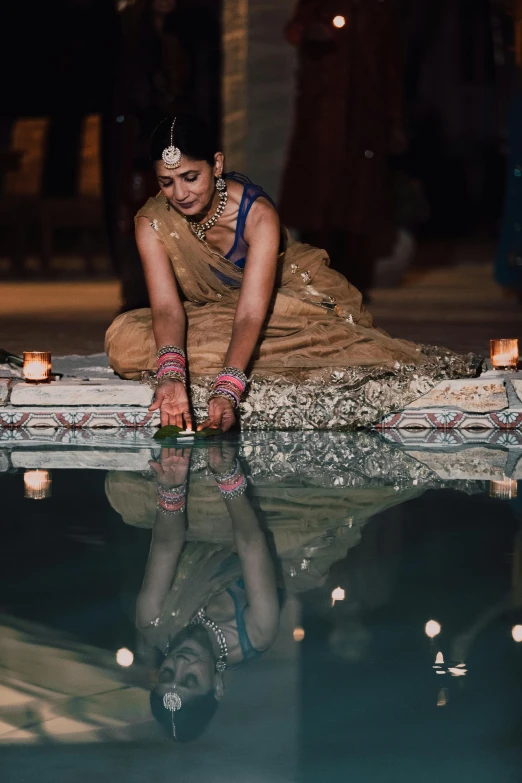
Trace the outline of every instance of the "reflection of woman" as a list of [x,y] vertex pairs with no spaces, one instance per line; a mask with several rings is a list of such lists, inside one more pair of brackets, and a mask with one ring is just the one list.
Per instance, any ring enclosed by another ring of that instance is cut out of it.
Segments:
[[179,456],[165,449],[160,463],[152,463],[158,475],[158,508],[146,572],[137,606],[137,625],[148,641],[160,649],[164,656],[151,697],[151,707],[154,715],[174,738],[183,741],[194,739],[202,732],[223,698],[225,671],[259,657],[274,641],[279,626],[279,604],[274,567],[263,532],[245,494],[246,481],[233,449],[214,447],[209,450],[209,464],[230,516],[235,549],[185,543],[185,497],[189,458],[184,451]]
[[[239,174],[224,175],[224,159],[207,127],[195,119],[180,117],[162,122],[152,136],[151,154],[161,192],[141,209],[136,219],[136,236],[146,276],[152,311],[144,309],[120,315],[107,332],[106,347],[113,368],[126,378],[138,378],[143,370],[157,369],[158,386],[153,409],[160,408],[162,424],[192,425],[187,387],[187,361],[192,380],[217,373],[210,395],[206,425],[228,429],[235,422],[237,409],[246,387],[246,370],[250,369],[268,386],[273,375],[300,381],[319,379],[318,397],[337,381],[331,373],[343,368],[341,376],[364,408],[364,394],[373,379],[388,390],[399,377],[396,393],[382,408],[399,407],[419,394],[411,389],[412,378],[424,378],[428,386],[441,378],[471,371],[469,364],[454,357],[423,353],[420,346],[392,338],[373,327],[372,318],[362,304],[360,293],[341,275],[329,269],[326,252],[292,241],[280,228],[278,216],[268,196]],[[409,368],[410,375],[400,374],[403,367]],[[357,422],[357,405],[351,423]]]

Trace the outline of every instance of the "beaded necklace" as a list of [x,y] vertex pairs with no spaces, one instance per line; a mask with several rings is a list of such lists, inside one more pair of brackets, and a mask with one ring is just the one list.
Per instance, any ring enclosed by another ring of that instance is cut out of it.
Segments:
[[201,625],[214,633],[218,643],[220,651],[220,655],[216,665],[216,670],[219,672],[224,672],[227,666],[228,652],[228,648],[224,633],[213,620],[212,620],[205,614],[204,609],[200,609],[191,622],[192,625]]
[[191,218],[185,218],[193,232],[201,241],[206,241],[206,232],[216,224],[223,213],[226,207],[228,199],[228,193],[226,185],[223,180],[224,187],[222,186],[218,189],[219,195],[219,203],[215,212],[208,220],[203,223],[199,223]]

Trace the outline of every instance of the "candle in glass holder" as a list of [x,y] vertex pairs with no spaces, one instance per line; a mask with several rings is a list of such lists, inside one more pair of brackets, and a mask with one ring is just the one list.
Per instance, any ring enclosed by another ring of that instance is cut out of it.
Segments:
[[46,383],[50,382],[50,376],[52,367],[51,356],[51,352],[23,352],[23,375],[26,382],[31,383]]
[[24,497],[36,500],[45,499],[51,497],[51,491],[52,481],[50,472],[47,470],[35,469],[37,470],[26,470],[24,476]]
[[494,480],[490,481],[490,497],[498,499],[504,499],[508,500],[516,498],[518,486],[516,480],[505,477],[503,480]]
[[494,369],[516,369],[518,364],[519,356],[518,339],[492,339],[490,342],[490,354],[492,365]]

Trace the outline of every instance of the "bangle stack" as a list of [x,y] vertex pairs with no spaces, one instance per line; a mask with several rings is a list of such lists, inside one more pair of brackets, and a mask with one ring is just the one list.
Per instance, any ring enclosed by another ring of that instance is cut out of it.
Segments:
[[183,349],[175,346],[165,346],[157,352],[157,362],[158,368],[156,376],[158,383],[164,379],[179,380],[185,387],[187,378],[186,369],[186,355]]
[[215,479],[219,489],[224,499],[227,500],[232,499],[241,495],[247,490],[247,481],[242,471],[237,459],[232,470],[223,474],[215,474]]
[[220,397],[227,399],[233,404],[234,408],[238,409],[242,397],[245,391],[247,383],[247,376],[241,371],[233,367],[225,367],[217,377],[214,383],[209,399]]
[[186,483],[182,484],[182,485],[168,489],[158,486],[158,493],[157,510],[161,513],[167,515],[174,515],[182,513],[185,509],[186,505]]

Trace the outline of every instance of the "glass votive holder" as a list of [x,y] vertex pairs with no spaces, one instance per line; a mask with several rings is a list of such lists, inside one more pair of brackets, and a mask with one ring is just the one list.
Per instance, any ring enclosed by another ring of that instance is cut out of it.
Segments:
[[510,500],[516,498],[517,496],[518,485],[516,480],[508,478],[505,478],[501,480],[494,480],[490,481],[490,489],[489,494],[491,498],[506,500]]
[[49,383],[52,367],[51,352],[23,352],[23,368],[22,370],[24,378],[27,383]]
[[26,470],[24,474],[24,497],[36,500],[46,499],[51,497],[52,480],[50,471],[41,469],[36,469],[32,470]]
[[492,339],[490,342],[490,356],[492,365],[494,369],[511,370],[516,370],[518,365],[519,355],[518,339]]

